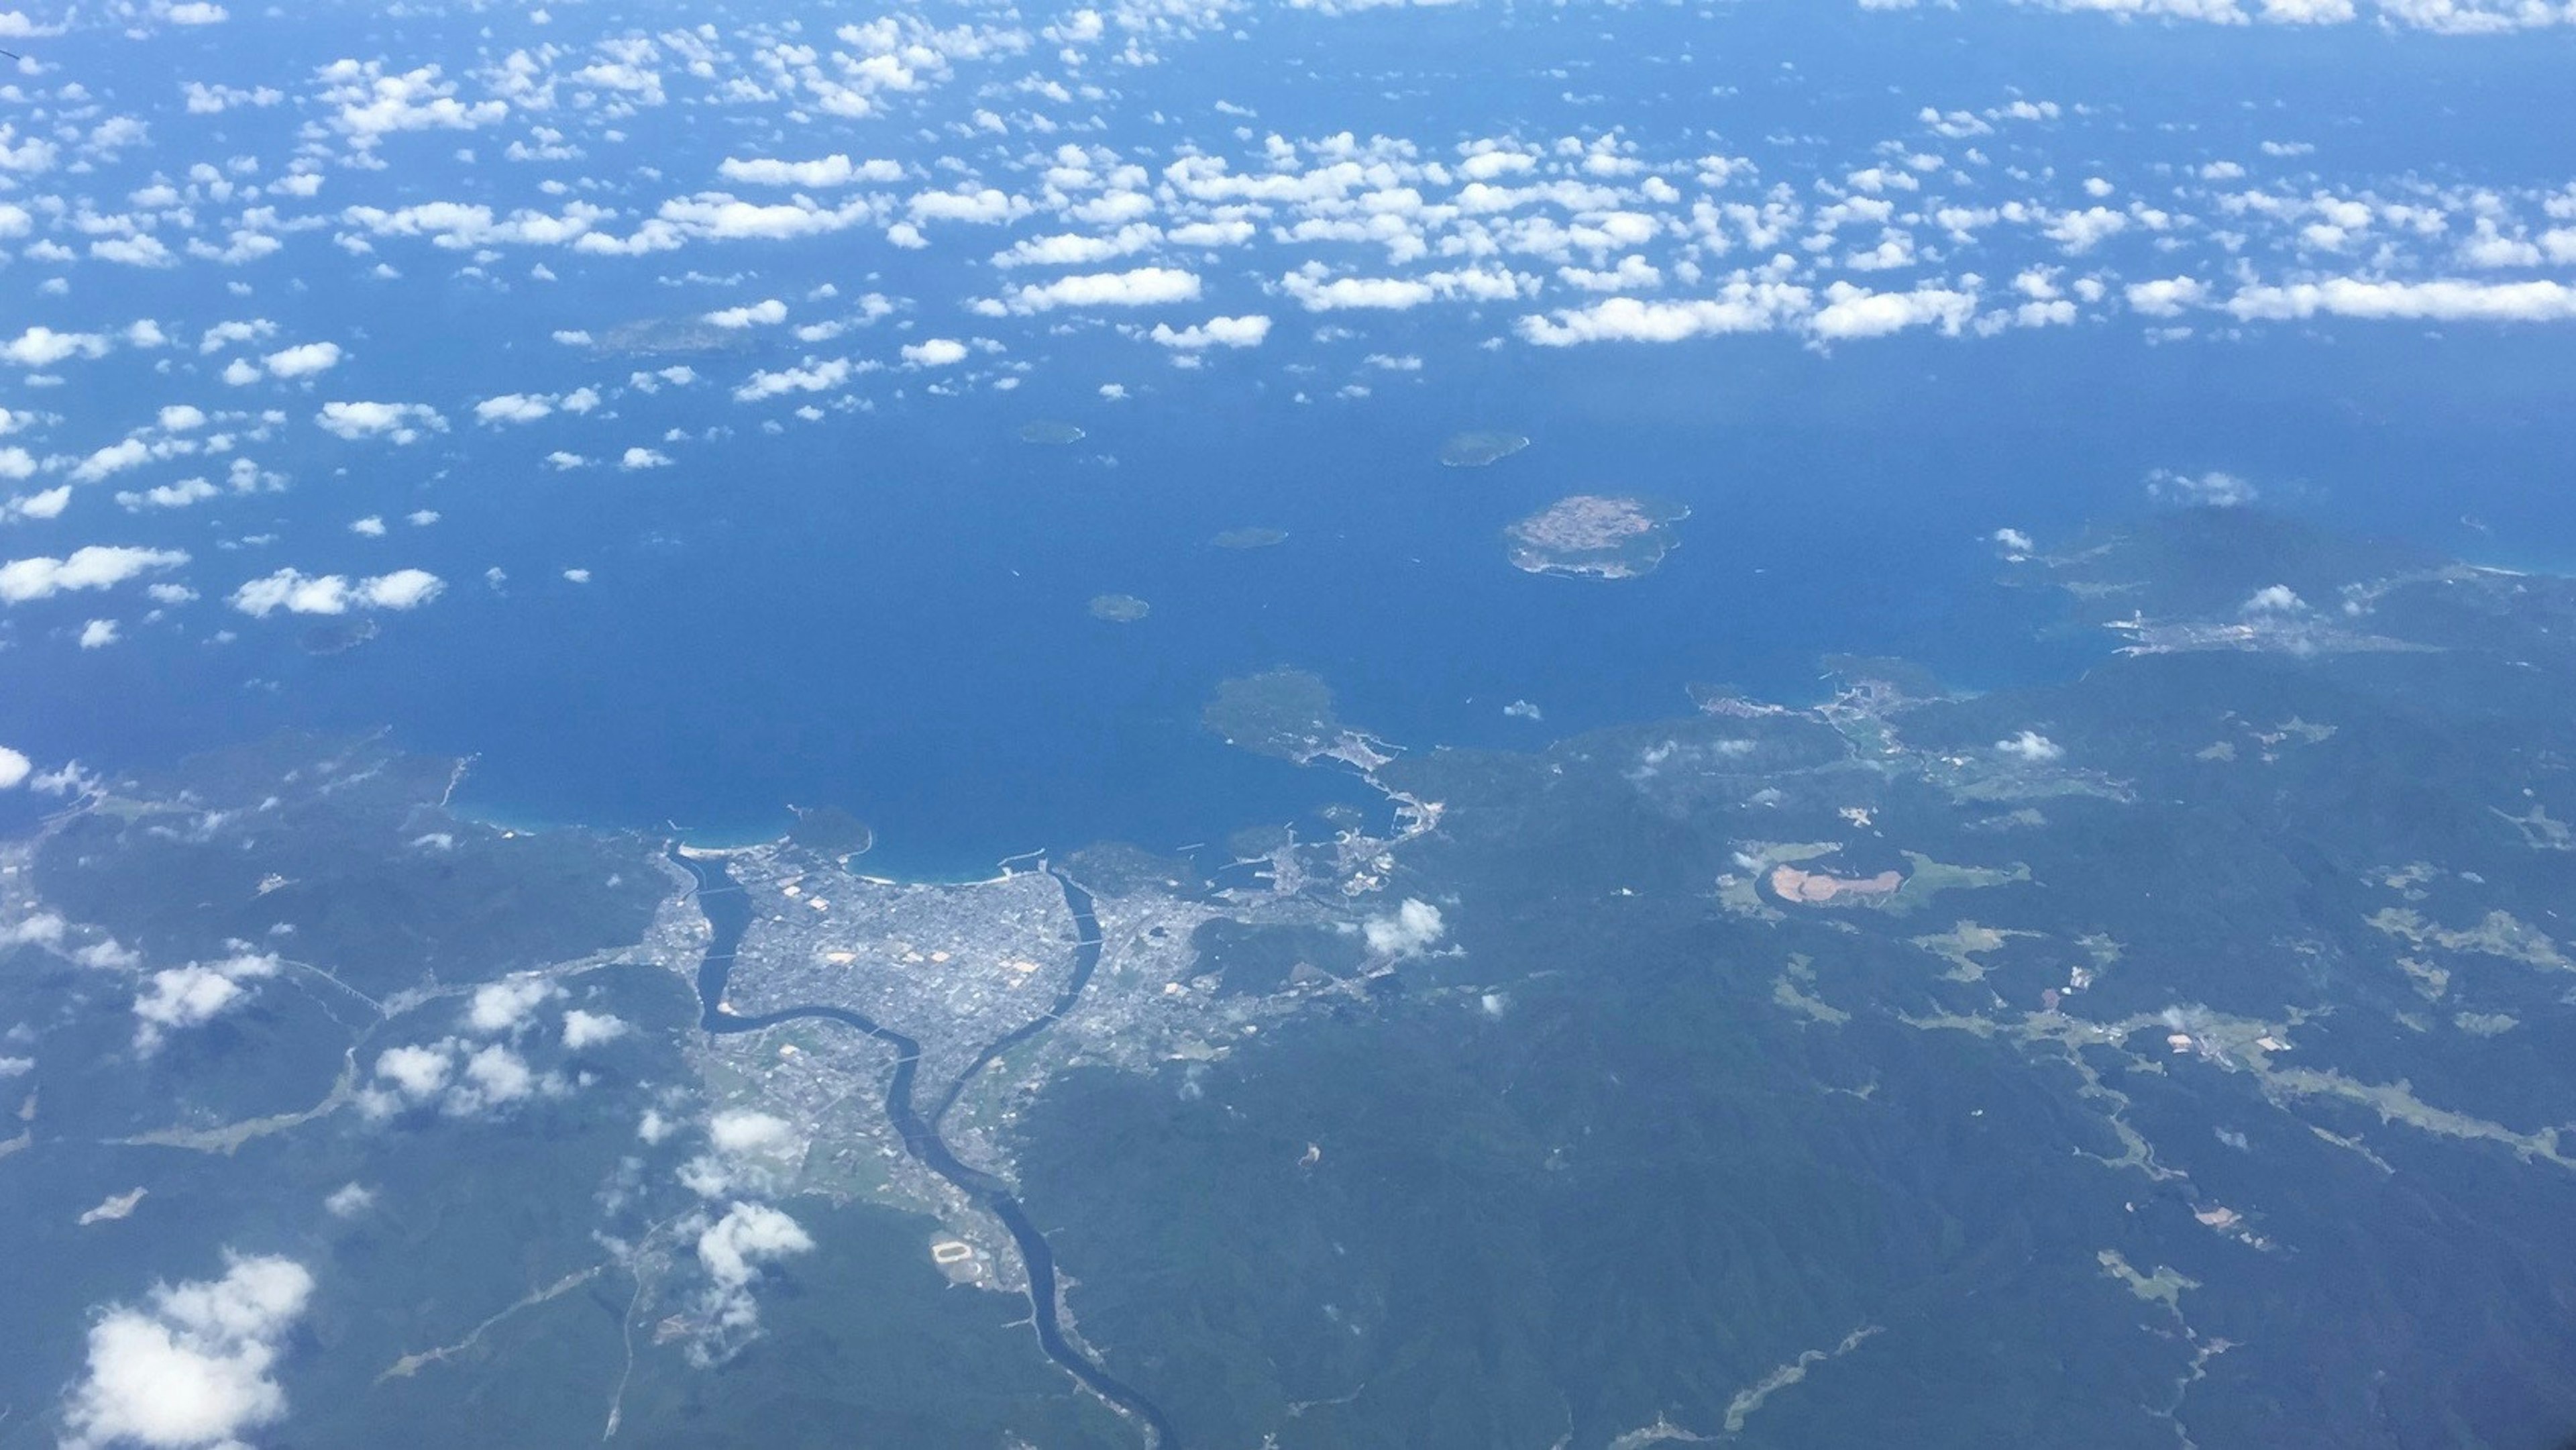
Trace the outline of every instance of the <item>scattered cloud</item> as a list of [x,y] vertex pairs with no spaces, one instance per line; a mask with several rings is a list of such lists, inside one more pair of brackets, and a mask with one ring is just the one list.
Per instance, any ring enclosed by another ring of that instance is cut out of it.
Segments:
[[275,954],[244,953],[211,962],[195,962],[153,973],[133,1000],[131,1009],[138,1022],[134,1043],[138,1053],[154,1053],[172,1033],[204,1024],[242,1005],[250,991],[243,984],[276,975],[281,965]]
[[2032,730],[2024,730],[2011,737],[1996,741],[1993,748],[2001,755],[2028,763],[2048,763],[2063,759],[2064,749],[2046,736]]
[[238,1445],[243,1433],[276,1423],[287,1415],[287,1398],[273,1374],[289,1333],[304,1313],[316,1285],[302,1265],[282,1257],[234,1257],[221,1279],[157,1286],[142,1307],[111,1305],[91,1324],[84,1377],[70,1389],[63,1407],[67,1450],[130,1444],[160,1447],[217,1447]]
[[86,546],[63,558],[31,557],[0,564],[0,603],[17,604],[51,597],[59,593],[100,590],[118,585],[145,573],[170,569],[186,564],[190,557],[182,551],[120,546]]
[[1382,956],[1407,957],[1419,955],[1440,941],[1447,932],[1443,916],[1435,905],[1408,897],[1394,912],[1370,917],[1362,925],[1364,939],[1372,952]]
[[444,580],[422,569],[408,568],[356,580],[340,575],[308,576],[290,567],[242,584],[228,599],[233,609],[260,619],[282,610],[291,614],[340,615],[356,610],[410,610],[430,602],[444,592]]
[[411,444],[426,432],[444,432],[448,426],[446,420],[435,408],[422,404],[336,401],[325,403],[315,420],[318,426],[346,440],[386,439],[398,444]]

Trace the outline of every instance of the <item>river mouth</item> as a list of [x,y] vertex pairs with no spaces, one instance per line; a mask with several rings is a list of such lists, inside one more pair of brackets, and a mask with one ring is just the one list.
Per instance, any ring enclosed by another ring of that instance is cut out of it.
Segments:
[[714,1035],[757,1031],[794,1020],[825,1019],[893,1046],[898,1054],[882,1107],[908,1154],[992,1213],[1012,1236],[1026,1269],[1033,1323],[1042,1351],[1088,1390],[1145,1425],[1149,1450],[1178,1450],[1179,1442],[1161,1409],[1071,1343],[1064,1333],[1052,1249],[1005,1182],[959,1160],[940,1135],[939,1125],[974,1078],[1001,1053],[1044,1032],[1076,1004],[1097,966],[1104,941],[1089,893],[1050,866],[1077,927],[1075,970],[1047,1013],[985,1045],[925,1118],[912,1099],[921,1052],[917,1040],[847,1009],[813,1004],[748,1017],[718,1011],[741,939],[751,922],[751,903],[722,860],[673,853],[668,858],[691,875],[713,934],[696,976],[702,1029]]

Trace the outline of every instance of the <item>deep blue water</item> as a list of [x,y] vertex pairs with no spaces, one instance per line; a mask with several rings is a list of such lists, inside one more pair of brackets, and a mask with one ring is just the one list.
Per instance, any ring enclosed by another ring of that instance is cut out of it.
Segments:
[[[2566,460],[2576,456],[2576,347],[2557,332],[2351,324],[2155,346],[2131,322],[1982,341],[1906,338],[1814,352],[1785,337],[1550,352],[1505,339],[1520,308],[1346,317],[1363,335],[1323,342],[1250,253],[1212,266],[1204,314],[1262,310],[1280,318],[1269,345],[1189,374],[1093,323],[1008,330],[1023,389],[948,398],[886,377],[862,381],[877,409],[768,433],[723,391],[751,367],[977,330],[955,301],[994,290],[986,237],[949,234],[937,252],[900,256],[853,237],[594,266],[552,254],[561,282],[527,281],[528,252],[467,272],[463,254],[399,247],[399,286],[339,256],[261,273],[255,298],[209,299],[195,273],[139,274],[67,302],[57,326],[266,315],[285,341],[340,338],[352,360],[313,394],[258,397],[290,415],[283,437],[248,451],[295,478],[289,492],[13,535],[10,552],[96,541],[188,547],[206,601],[174,626],[139,622],[132,600],[71,599],[15,611],[17,687],[0,693],[0,738],[41,758],[141,764],[283,724],[393,728],[406,745],[479,756],[467,803],[505,819],[684,828],[716,841],[779,830],[791,804],[840,803],[878,826],[881,870],[979,875],[998,855],[1113,836],[1165,849],[1362,795],[1354,781],[1230,752],[1197,726],[1197,709],[1220,678],[1286,664],[1319,670],[1341,693],[1344,718],[1406,745],[1528,745],[1571,730],[1681,711],[1693,680],[1808,699],[1822,652],[1905,654],[1974,689],[2080,670],[2100,642],[2041,635],[2052,602],[1995,586],[1990,531],[2009,524],[2050,540],[2142,510],[2151,469],[2243,473],[2276,504],[2516,566],[2576,564]],[[2473,157],[2481,181],[2564,179],[2548,129],[2505,124],[2558,94],[2566,38],[2427,44],[2358,27],[2236,35],[2001,16],[1750,6],[1707,15],[1565,10],[1265,17],[1253,42],[1214,40],[1104,113],[1147,149],[1228,134],[1206,107],[1233,97],[1287,135],[1381,128],[1433,144],[1520,128],[1533,137],[1631,127],[1664,156],[1794,129],[1814,143],[1761,147],[1775,178],[1802,187],[1908,127],[1920,106],[1991,106],[2020,93],[2095,106],[2085,131],[1980,143],[2011,162],[2143,181],[2158,166],[2289,136],[2318,146],[2307,166],[2367,177]],[[698,363],[709,381],[591,417],[496,433],[470,423],[474,397],[619,382],[633,364],[549,343],[547,333],[779,296],[797,304],[821,281],[921,298],[917,315],[825,345]],[[1680,549],[1653,578],[1610,586],[1525,576],[1505,567],[1496,534],[1510,519],[1574,489],[1643,490],[1689,503]],[[346,656],[305,657],[297,621],[234,619],[212,598],[281,564],[358,574],[421,565],[449,579],[449,595]],[[885,126],[761,136],[702,108],[654,115],[651,146],[588,161],[630,208],[704,178],[724,154],[887,154],[912,143]],[[236,402],[208,377],[169,379],[122,354],[47,397],[69,437],[112,437],[161,401]],[[333,203],[533,199],[509,172],[440,158],[434,146],[383,172],[334,175]],[[322,397],[424,399],[447,409],[455,431],[414,448],[336,445],[304,422]],[[460,63],[476,37],[334,10],[294,45]],[[1487,471],[1439,469],[1439,440],[1469,426],[1524,430],[1537,446]],[[207,120],[193,146],[278,149],[300,119],[284,109]],[[550,449],[612,456],[687,431],[672,469],[550,471]],[[1402,40],[1403,73],[1320,87],[1310,73]],[[125,645],[75,653],[60,635],[97,611],[127,618]],[[1153,618],[1123,629],[1088,618],[1085,600],[1111,590],[1151,600]],[[1071,449],[1022,445],[1012,430],[1038,416],[1076,420],[1091,436]],[[177,41],[135,89],[223,69]],[[427,507],[443,522],[359,541],[347,521]],[[1231,554],[1207,538],[1242,524],[1289,529],[1284,547]],[[2134,235],[2113,260],[2125,276],[2154,276],[2154,253]],[[1370,370],[1367,353],[1423,357],[1421,374]],[[503,16],[493,47],[543,37]],[[1536,726],[1501,714],[1517,698],[1546,712]]]
[[[2150,348],[2129,338],[2063,336],[1852,347],[1829,359],[1774,341],[1558,355],[1517,348],[1349,403],[1289,401],[1276,364],[1158,377],[1118,367],[1153,390],[1116,405],[1044,383],[998,398],[915,397],[871,415],[682,450],[680,466],[641,474],[500,469],[477,443],[492,482],[397,451],[386,476],[315,482],[260,504],[314,542],[270,554],[351,570],[417,562],[450,578],[450,595],[345,656],[306,658],[294,624],[246,622],[228,646],[138,630],[128,645],[82,658],[78,689],[0,704],[0,732],[42,758],[147,759],[272,724],[392,725],[407,745],[480,755],[467,802],[505,818],[687,828],[705,839],[776,831],[790,804],[842,803],[879,827],[883,870],[978,873],[1000,854],[1114,836],[1165,849],[1359,794],[1354,781],[1231,752],[1198,726],[1197,710],[1219,678],[1285,664],[1318,670],[1340,690],[1343,717],[1410,746],[1532,744],[1576,728],[1679,712],[1695,679],[1812,699],[1817,655],[1840,650],[1908,655],[1975,689],[2082,669],[2099,641],[2035,638],[2054,613],[2046,596],[1998,587],[1989,531],[2008,524],[2050,539],[2143,509],[2148,469],[2227,467],[2259,479],[2287,507],[2516,563],[2576,557],[2561,488],[2573,424],[2554,403],[2566,351],[2542,337],[2448,342],[2379,334],[2369,348],[2286,336],[2251,345]],[[1501,525],[1565,491],[1644,490],[1691,504],[1680,547],[1656,575],[1619,585],[1528,577],[1502,562]],[[1536,446],[1484,471],[1439,468],[1440,438],[1469,425],[1521,428]],[[328,542],[344,518],[430,505],[445,521],[390,541]],[[1012,429],[1039,415],[1076,418],[1092,436],[1066,449],[1022,444]],[[1155,614],[1124,628],[1089,618],[1084,603],[1104,590],[1145,596]],[[1245,523],[1288,529],[1282,547],[1230,553],[1207,538]],[[270,568],[266,555],[200,561],[209,584]],[[1539,726],[1501,715],[1514,698],[1544,709]],[[1082,380],[1078,357],[1047,371]]]

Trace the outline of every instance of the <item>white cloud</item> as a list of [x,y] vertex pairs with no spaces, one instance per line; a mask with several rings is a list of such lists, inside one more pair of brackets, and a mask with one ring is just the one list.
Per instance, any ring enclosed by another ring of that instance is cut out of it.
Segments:
[[118,622],[108,619],[91,619],[86,622],[78,638],[78,644],[81,649],[88,650],[103,648],[117,643],[121,637]]
[[94,359],[105,355],[109,349],[108,339],[95,334],[61,333],[44,326],[31,326],[14,339],[0,345],[0,359],[17,366],[40,369],[50,367],[76,356]]
[[732,390],[736,401],[753,402],[793,392],[821,392],[842,386],[852,374],[852,365],[848,359],[833,359],[819,362],[809,357],[799,368],[756,371],[748,381]]
[[1363,922],[1363,934],[1370,950],[1380,955],[1402,957],[1417,955],[1436,943],[1445,935],[1446,929],[1441,913],[1435,905],[1407,897],[1393,913],[1374,916]]
[[670,456],[660,451],[639,446],[633,446],[625,450],[620,459],[619,467],[626,471],[633,471],[671,466],[673,462]]
[[1201,278],[1191,271],[1163,267],[1144,267],[1123,272],[1076,274],[1016,289],[1005,304],[1010,310],[1023,313],[1044,311],[1062,307],[1145,306],[1195,300],[1201,293]]
[[451,1117],[470,1117],[491,1112],[539,1094],[558,1097],[570,1088],[558,1074],[540,1075],[506,1044],[495,1042],[478,1047],[451,1037],[433,1043],[395,1047],[379,1055],[372,1073],[379,1085],[360,1094],[360,1108],[369,1118],[384,1119],[403,1111],[436,1104],[441,1112]]
[[475,405],[476,421],[483,424],[530,423],[552,415],[555,410],[553,397],[522,394],[505,394],[482,400]]
[[2275,615],[2304,613],[2307,608],[2305,601],[2294,591],[2285,585],[2276,584],[2261,589],[2245,601],[2241,611],[2247,615]]
[[750,1288],[762,1264],[813,1249],[813,1239],[788,1214],[765,1204],[736,1201],[698,1236],[697,1255],[711,1282],[701,1306],[702,1319],[718,1334],[734,1340],[756,1329],[759,1313]]
[[2147,316],[2172,317],[2204,304],[2209,296],[2207,285],[2198,279],[2186,276],[2130,284],[2124,291],[2131,310]]
[[283,379],[303,378],[320,374],[338,365],[343,359],[343,351],[336,343],[325,341],[293,346],[268,355],[261,362],[272,376]]
[[14,789],[26,781],[33,770],[31,759],[20,751],[0,745],[0,790]]
[[2014,736],[1995,742],[1993,747],[1999,754],[2029,763],[2044,763],[2057,761],[2064,756],[2064,749],[2043,735],[2031,730],[2023,730]]
[[1674,342],[1702,336],[1766,332],[1807,313],[1813,300],[1807,289],[1783,284],[1738,279],[1726,285],[1715,297],[1675,301],[1646,301],[1625,297],[1608,298],[1579,309],[1519,319],[1518,329],[1523,338],[1538,345],[1557,346],[1606,341]]
[[1265,315],[1214,316],[1204,323],[1177,330],[1166,324],[1157,324],[1148,337],[1157,344],[1178,350],[1193,352],[1213,347],[1246,348],[1260,345],[1271,331],[1272,320]]
[[1901,293],[1871,291],[1838,281],[1825,290],[1826,305],[1815,314],[1811,326],[1817,336],[1830,341],[1879,337],[1919,326],[1935,326],[1945,334],[1956,335],[1976,311],[1975,294],[1932,286]]
[[447,428],[446,418],[428,405],[363,401],[341,402],[326,402],[314,420],[320,427],[344,439],[388,438],[399,445],[416,441],[422,430],[443,431]]
[[323,1206],[334,1218],[352,1219],[375,1205],[376,1196],[373,1191],[354,1181],[334,1191],[325,1198]]
[[424,1101],[437,1095],[448,1083],[452,1070],[451,1060],[444,1043],[431,1046],[406,1045],[392,1048],[379,1055],[374,1070],[375,1076],[390,1083],[404,1095],[416,1101]]
[[0,502],[0,522],[23,520],[47,520],[59,517],[67,507],[72,493],[71,485],[64,484],[30,494],[12,496]]
[[471,999],[466,1019],[473,1031],[485,1034],[513,1032],[526,1023],[536,1008],[561,994],[560,988],[546,978],[528,977],[489,983],[478,987]]
[[120,491],[114,496],[119,506],[129,511],[137,511],[146,508],[179,508],[219,496],[223,491],[204,477],[192,477],[173,484],[159,485],[140,491]]
[[729,157],[719,164],[719,174],[729,181],[753,185],[789,186],[822,189],[862,182],[892,183],[903,179],[903,168],[893,161],[872,159],[854,162],[846,155],[837,153],[815,161],[791,162],[772,159],[738,159]]
[[709,1122],[710,1143],[719,1151],[734,1156],[782,1154],[797,1145],[793,1126],[781,1118],[754,1110],[736,1109],[718,1113]]
[[246,953],[214,962],[196,962],[154,973],[130,1007],[138,1022],[134,1045],[139,1053],[156,1051],[170,1032],[198,1026],[238,1006],[248,994],[242,983],[274,975],[280,967],[277,956]]
[[460,1080],[450,1092],[444,1109],[453,1116],[468,1116],[516,1102],[533,1094],[542,1084],[528,1064],[508,1047],[496,1043],[479,1049],[466,1058]]
[[282,609],[293,614],[340,615],[355,609],[408,610],[430,602],[444,592],[444,581],[427,571],[412,567],[354,581],[342,575],[307,576],[292,568],[281,568],[272,574],[243,583],[229,598],[233,609],[262,619]]
[[221,1279],[155,1287],[145,1307],[110,1306],[90,1327],[85,1375],[70,1391],[64,1405],[68,1450],[83,1450],[123,1443],[182,1450],[186,1447],[237,1446],[242,1433],[277,1422],[287,1413],[287,1398],[272,1374],[287,1333],[304,1312],[315,1283],[303,1266],[282,1257],[234,1258]]
[[965,343],[945,338],[930,338],[920,343],[902,346],[901,355],[905,361],[919,367],[945,367],[964,360],[970,353]]
[[86,546],[65,558],[33,557],[0,564],[0,603],[14,604],[51,597],[60,592],[96,590],[114,586],[146,572],[176,567],[187,563],[190,557],[182,551],[116,546]]
[[70,476],[76,483],[93,483],[152,461],[151,447],[139,439],[129,438],[118,443],[100,448],[88,455],[72,468]]
[[629,1026],[621,1019],[611,1014],[595,1014],[578,1008],[567,1010],[563,1017],[562,1034],[564,1046],[569,1050],[577,1051],[610,1042],[624,1035]]
[[2027,556],[2035,551],[2035,544],[2030,535],[2019,529],[2006,527],[1997,529],[1991,536],[1991,540],[2011,556]]
[[2380,281],[2343,277],[2316,283],[2242,288],[2224,304],[2225,310],[2241,320],[2303,320],[2321,315],[2368,320],[2508,322],[2564,321],[2576,318],[2576,288],[2548,280],[2492,283],[2445,279],[2410,282]]
[[785,320],[788,310],[784,302],[774,297],[757,303],[724,309],[707,313],[703,320],[714,326],[728,329],[743,329],[758,325],[775,325]]

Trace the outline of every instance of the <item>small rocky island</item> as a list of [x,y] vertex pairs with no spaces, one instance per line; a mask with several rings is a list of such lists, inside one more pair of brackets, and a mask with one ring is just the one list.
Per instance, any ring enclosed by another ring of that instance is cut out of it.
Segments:
[[1225,530],[1215,535],[1211,541],[1215,547],[1237,551],[1268,548],[1284,543],[1289,536],[1287,531],[1271,527],[1250,526]]
[[1147,600],[1128,594],[1102,594],[1090,599],[1088,610],[1093,618],[1111,623],[1126,624],[1141,621],[1151,613],[1151,607]]
[[1512,524],[1504,531],[1512,565],[1527,572],[1613,580],[1640,577],[1656,568],[1677,542],[1671,526],[1690,516],[1687,506],[1635,496],[1572,495]]
[[1455,468],[1484,467],[1517,453],[1529,446],[1531,440],[1524,435],[1498,430],[1461,432],[1450,437],[1442,446],[1439,457],[1442,466]]

